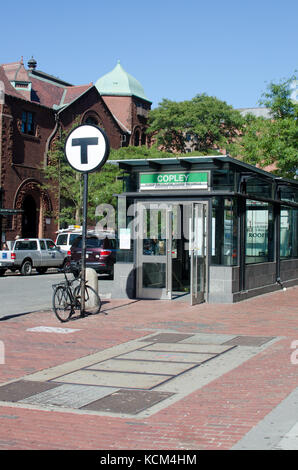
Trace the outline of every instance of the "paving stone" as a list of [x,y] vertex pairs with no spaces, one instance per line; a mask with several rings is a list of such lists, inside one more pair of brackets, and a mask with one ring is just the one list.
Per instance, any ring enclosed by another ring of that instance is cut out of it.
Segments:
[[148,338],[142,339],[142,341],[147,342],[156,342],[175,343],[184,340],[188,338],[190,338],[194,335],[175,333],[162,333],[154,335]]
[[99,411],[113,413],[136,414],[150,407],[171,396],[171,393],[154,391],[134,390],[120,390],[104,398],[103,398],[81,408],[95,411]]
[[107,386],[119,388],[125,387],[130,388],[148,389],[158,385],[169,379],[169,376],[165,375],[156,375],[131,373],[117,372],[100,371],[88,369],[77,371],[58,378],[57,381],[65,383],[71,383],[91,385]]
[[176,344],[164,343],[155,343],[155,344],[143,348],[142,350],[151,351],[166,351],[170,352],[177,351],[175,352],[198,353],[202,353],[219,354],[228,350],[233,347],[230,345],[212,345],[205,344],[207,345],[195,344],[180,344],[174,343]]
[[221,344],[225,343],[231,339],[232,339],[236,336],[234,335],[225,334],[205,333],[197,333],[192,336],[181,341],[181,343],[185,343],[190,344],[188,343],[201,344]]
[[112,393],[118,390],[114,388],[93,386],[88,386],[73,384],[65,384],[57,386],[53,389],[45,391],[29,397],[21,401],[24,403],[59,406],[76,409]]
[[50,383],[46,382],[26,381],[19,381],[4,385],[0,387],[0,401],[4,401],[15,402],[22,400],[28,397],[50,389],[54,388],[58,386],[58,384]]
[[126,359],[144,360],[153,361],[163,361],[189,363],[194,363],[199,364],[205,361],[210,359],[215,356],[214,354],[192,353],[176,352],[164,351],[156,351],[138,350],[122,355],[121,358]]
[[254,347],[258,347],[272,340],[274,338],[272,337],[268,337],[250,336],[246,336],[242,335],[244,336],[238,336],[224,343],[226,345],[250,346]]
[[127,372],[136,372],[150,374],[155,374],[176,375],[181,373],[195,366],[195,363],[190,364],[176,363],[156,361],[140,361],[134,360],[116,359],[112,359],[88,367],[88,369],[105,370]]

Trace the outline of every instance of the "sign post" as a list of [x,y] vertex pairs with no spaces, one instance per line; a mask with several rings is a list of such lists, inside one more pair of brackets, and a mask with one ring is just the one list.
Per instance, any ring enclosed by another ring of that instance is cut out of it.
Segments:
[[82,242],[81,284],[81,316],[84,316],[85,310],[85,294],[86,272],[86,247],[87,225],[88,190],[88,172],[99,171],[106,161],[109,155],[110,148],[108,139],[104,131],[100,128],[94,125],[79,125],[70,132],[66,139],[64,152],[67,160],[71,167],[77,171],[83,173],[84,188],[83,195],[83,219]]

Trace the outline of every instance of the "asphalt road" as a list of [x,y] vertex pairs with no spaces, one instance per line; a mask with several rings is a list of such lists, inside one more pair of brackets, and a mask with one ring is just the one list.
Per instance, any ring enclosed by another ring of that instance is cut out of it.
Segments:
[[52,307],[52,296],[53,292],[52,285],[61,281],[64,279],[64,275],[54,270],[42,275],[38,274],[34,270],[31,276],[22,276],[17,273],[10,273],[7,275],[0,277],[0,319],[6,317],[42,310],[51,309]]

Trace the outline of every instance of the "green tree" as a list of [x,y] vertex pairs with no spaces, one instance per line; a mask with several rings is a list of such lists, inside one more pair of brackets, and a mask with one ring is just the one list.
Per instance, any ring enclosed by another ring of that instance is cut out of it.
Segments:
[[239,112],[235,110],[225,102],[209,96],[205,94],[199,94],[189,101],[176,102],[164,99],[157,108],[151,111],[149,115],[149,126],[148,133],[152,134],[156,141],[158,146],[169,152],[173,151],[182,153],[185,152],[187,140],[191,141],[193,145],[193,149],[205,153],[216,147],[224,147],[233,140],[242,127],[243,119]]
[[[59,200],[59,212],[57,216],[60,226],[72,224],[82,224],[83,188],[83,181],[82,174],[72,169],[66,159],[64,153],[64,147],[66,138],[70,131],[61,131],[59,138],[54,142],[52,150],[48,153],[48,163],[44,170],[44,175],[47,181],[46,187],[50,188],[54,186],[57,190],[57,196]],[[88,219],[90,223],[95,221],[96,207],[100,204],[116,204],[116,199],[113,194],[121,192],[122,188],[121,181],[116,180],[119,172],[118,167],[106,164],[100,171],[89,173],[88,178]]]
[[[72,169],[65,158],[64,151],[65,141],[70,130],[64,131],[61,130],[59,136],[55,141],[48,155],[48,162],[47,167],[42,170],[47,181],[46,188],[57,188],[57,197],[59,200],[59,213],[55,215],[59,221],[60,226],[66,226],[70,224],[82,225],[83,186],[82,174]],[[121,176],[122,172],[117,165],[113,165],[107,162],[100,171],[90,173],[88,177],[88,220],[90,224],[94,224],[98,221],[96,215],[96,207],[102,204],[108,204],[113,206],[116,211],[117,201],[115,195],[123,191],[123,182],[117,177]],[[164,158],[172,155],[160,151],[155,147],[149,149],[146,147],[131,147],[116,149],[111,149],[109,160],[137,159],[138,158]]]
[[274,173],[280,176],[293,178],[298,167],[298,128],[297,124],[298,110],[298,106],[291,101],[290,94],[291,94],[290,85],[294,77],[278,83],[270,83],[260,102],[271,110],[272,119],[258,118],[251,115],[247,116],[242,136],[237,142],[227,148],[231,154],[239,157],[248,163],[264,167],[270,165],[274,165]]

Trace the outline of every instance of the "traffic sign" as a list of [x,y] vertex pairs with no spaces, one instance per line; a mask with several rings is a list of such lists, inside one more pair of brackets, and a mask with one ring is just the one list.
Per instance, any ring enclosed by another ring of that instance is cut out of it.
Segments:
[[100,128],[94,125],[86,124],[82,124],[73,129],[68,136],[65,143],[65,155],[67,160],[71,167],[77,171],[87,173],[100,169],[104,164],[108,157],[110,148],[108,139],[104,131]]
[[85,295],[86,273],[86,247],[87,225],[88,184],[88,173],[100,169],[104,164],[108,157],[110,148],[108,139],[104,131],[100,128],[94,125],[86,124],[82,124],[73,129],[68,135],[65,144],[64,153],[69,165],[75,170],[83,173],[84,186],[83,197],[83,220],[82,243],[81,276],[81,316],[84,316],[85,310]]

